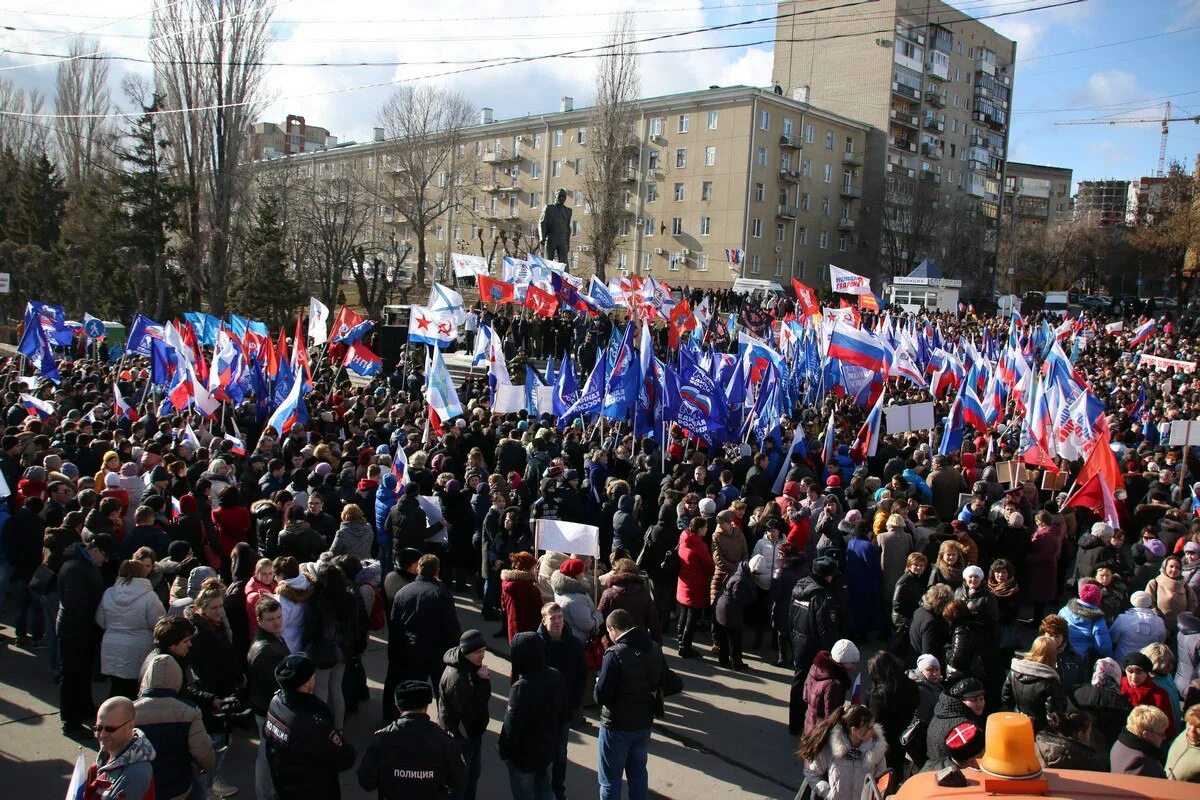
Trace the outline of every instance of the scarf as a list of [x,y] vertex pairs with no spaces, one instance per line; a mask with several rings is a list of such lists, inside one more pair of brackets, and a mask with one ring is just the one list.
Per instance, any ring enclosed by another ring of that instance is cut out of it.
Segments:
[[993,576],[989,576],[988,582],[988,586],[993,595],[999,598],[1006,598],[1014,595],[1018,592],[1019,588],[1015,579],[1010,576],[1005,582],[996,582]]

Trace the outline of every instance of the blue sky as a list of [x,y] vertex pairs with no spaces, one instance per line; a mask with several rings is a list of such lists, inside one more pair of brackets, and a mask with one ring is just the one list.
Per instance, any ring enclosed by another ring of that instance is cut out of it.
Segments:
[[[493,107],[497,119],[556,110],[561,96],[571,95],[579,106],[591,102],[594,59],[558,59],[464,72],[462,63],[486,58],[540,55],[600,45],[617,13],[633,10],[639,37],[667,36],[722,24],[774,16],[776,4],[751,0],[589,0],[587,4],[554,0],[363,0],[337,5],[324,0],[261,0],[275,8],[271,51],[263,118],[280,122],[293,112],[347,140],[369,139],[378,109],[398,81],[425,79],[458,90],[477,106]],[[1200,0],[959,0],[952,5],[975,16],[1016,12],[984,21],[1018,42],[1011,158],[1073,169],[1075,180],[1108,177],[1131,179],[1153,173],[1158,157],[1159,125],[1056,126],[1060,120],[1125,117],[1161,118],[1166,99],[1174,101],[1174,116],[1200,115]],[[70,33],[87,33],[109,57],[145,57],[151,0],[110,0],[101,6],[69,0],[8,0],[0,14],[0,79],[43,92],[52,114],[55,59],[23,56],[13,50],[62,53]],[[641,47],[676,51],[641,57],[642,93],[649,96],[715,85],[767,85],[771,79],[773,22],[662,39]],[[1180,121],[1171,125],[1168,154],[1191,167],[1200,148],[1200,125]],[[110,62],[114,98],[126,73],[147,73],[147,65],[118,59]],[[402,66],[313,66],[313,62],[406,61]],[[812,0],[812,6],[830,7],[856,0]],[[870,5],[858,5],[845,13],[878,14]]]

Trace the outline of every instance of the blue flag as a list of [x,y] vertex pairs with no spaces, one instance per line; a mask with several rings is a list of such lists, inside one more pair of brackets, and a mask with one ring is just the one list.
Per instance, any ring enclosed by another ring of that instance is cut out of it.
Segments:
[[177,365],[177,358],[174,348],[166,344],[162,339],[151,339],[151,383],[166,387],[170,382]]
[[555,385],[553,413],[557,416],[562,417],[568,408],[575,404],[579,398],[579,392],[576,380],[574,367],[570,357],[569,352],[565,352],[558,373]]
[[29,313],[27,313],[22,337],[17,347],[18,351],[28,357],[33,367],[46,378],[56,383],[61,383],[61,378],[52,351],[50,342],[45,331],[35,316],[31,323]]
[[606,358],[600,353],[592,372],[587,380],[583,389],[575,403],[563,411],[558,420],[558,426],[564,428],[568,426],[574,418],[587,415],[594,415],[600,412],[603,406],[606,380]]
[[668,406],[666,414],[668,419],[675,422],[706,441],[711,446],[715,446],[722,441],[726,423],[724,394],[712,380],[708,373],[697,365],[692,365],[685,374],[676,379],[668,367],[666,375],[664,398]]
[[526,366],[525,392],[526,404],[526,409],[529,414],[534,417],[538,416],[538,388],[544,385],[541,378],[533,367],[527,363]]
[[638,387],[639,375],[638,363],[634,353],[632,340],[634,325],[628,324],[618,346],[608,361],[609,368],[605,384],[602,414],[608,419],[621,420],[630,414]]

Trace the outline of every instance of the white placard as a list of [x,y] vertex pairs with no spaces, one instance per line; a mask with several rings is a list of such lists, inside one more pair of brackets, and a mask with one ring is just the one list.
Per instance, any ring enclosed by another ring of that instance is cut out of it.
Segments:
[[11,293],[11,278],[9,273],[0,273],[0,293]]
[[483,275],[488,275],[489,273],[487,262],[483,257],[456,253],[451,253],[451,260],[455,276],[461,278]]
[[493,413],[516,413],[526,408],[525,386],[521,385],[497,385],[495,393],[495,398],[492,408]]
[[560,521],[536,520],[536,546],[538,550],[599,557],[599,528],[595,526]]
[[1171,422],[1169,436],[1169,446],[1200,446],[1200,420],[1188,421],[1176,420]]
[[555,386],[540,386],[536,388],[537,409],[539,414],[553,414]]
[[895,434],[932,429],[934,425],[934,406],[932,402],[899,406],[885,407],[884,411],[886,419],[886,434]]

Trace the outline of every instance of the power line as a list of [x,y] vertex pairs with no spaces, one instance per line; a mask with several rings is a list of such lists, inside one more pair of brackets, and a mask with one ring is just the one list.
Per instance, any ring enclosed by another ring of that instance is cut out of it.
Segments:
[[1200,30],[1200,25],[1197,25],[1172,31],[1096,45],[1087,47],[1030,57],[1016,60],[1018,64],[1094,50],[1136,42],[1144,41],[1196,30]]

